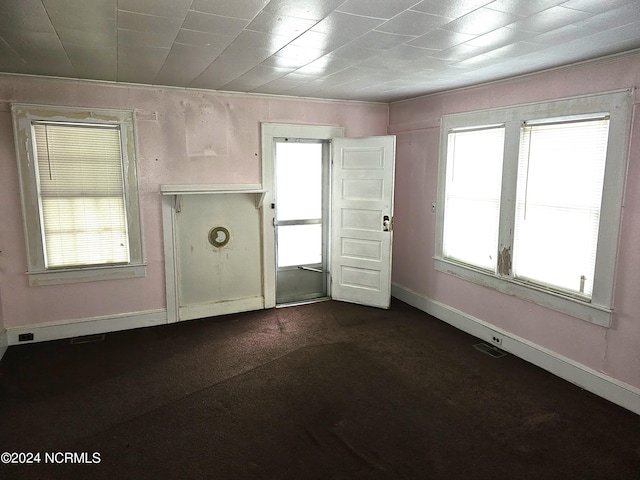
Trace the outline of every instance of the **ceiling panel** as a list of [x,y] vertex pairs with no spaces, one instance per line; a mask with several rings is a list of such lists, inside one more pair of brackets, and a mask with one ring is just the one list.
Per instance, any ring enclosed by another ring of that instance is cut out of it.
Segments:
[[204,13],[190,10],[187,14],[181,26],[183,29],[225,35],[237,36],[248,23],[246,20]]
[[619,53],[640,49],[640,0],[233,0],[3,0],[0,12],[0,72],[17,73],[263,93],[378,101],[391,101]]
[[193,0],[191,6],[191,10],[239,19],[252,20],[269,2],[269,0],[236,0],[232,2],[228,2],[212,0]]
[[[442,26],[451,24],[452,18],[409,10],[403,12],[376,28],[379,31],[395,34],[400,34],[414,36],[419,36]],[[455,30],[453,27],[451,30]]]
[[193,0],[118,0],[117,6],[119,11],[124,11],[140,13],[149,15],[183,19]]
[[363,16],[374,17],[384,19],[390,19],[408,9],[419,2],[416,0],[397,0],[393,1],[385,0],[348,0],[338,8],[338,11]]
[[172,85],[186,87],[195,79],[222,53],[224,49],[206,46],[190,45],[175,43],[164,62],[162,67],[153,83],[164,85]]

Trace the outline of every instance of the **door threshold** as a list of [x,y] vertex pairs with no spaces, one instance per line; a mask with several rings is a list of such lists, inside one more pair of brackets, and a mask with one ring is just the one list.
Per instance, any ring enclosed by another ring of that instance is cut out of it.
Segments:
[[316,303],[323,302],[331,300],[331,297],[322,297],[318,298],[304,300],[296,301],[278,304],[274,308],[282,308],[294,306],[298,306]]

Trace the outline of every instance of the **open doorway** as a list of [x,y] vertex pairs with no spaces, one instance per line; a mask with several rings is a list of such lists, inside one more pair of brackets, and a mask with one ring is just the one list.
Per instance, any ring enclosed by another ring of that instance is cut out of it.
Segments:
[[389,309],[391,297],[391,265],[395,136],[344,138],[342,127],[263,123],[262,128],[262,176],[264,192],[262,215],[265,308],[327,298]]
[[329,146],[328,140],[291,138],[274,138],[275,221],[276,281],[276,304],[282,305],[326,298],[328,294],[328,271],[327,266],[328,250]]

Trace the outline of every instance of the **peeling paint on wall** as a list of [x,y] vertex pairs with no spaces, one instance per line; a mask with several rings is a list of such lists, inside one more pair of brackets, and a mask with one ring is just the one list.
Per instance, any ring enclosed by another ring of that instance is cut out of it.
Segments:
[[507,276],[511,274],[511,270],[512,262],[510,248],[505,246],[500,252],[498,258],[497,267],[498,265],[498,272],[500,275]]

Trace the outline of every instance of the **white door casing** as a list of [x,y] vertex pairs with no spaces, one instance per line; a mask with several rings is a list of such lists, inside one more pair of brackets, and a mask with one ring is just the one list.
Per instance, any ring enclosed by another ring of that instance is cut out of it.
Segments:
[[391,267],[394,169],[395,161],[395,135],[363,138],[333,138],[331,233],[331,295],[332,299],[389,309],[391,297]]

